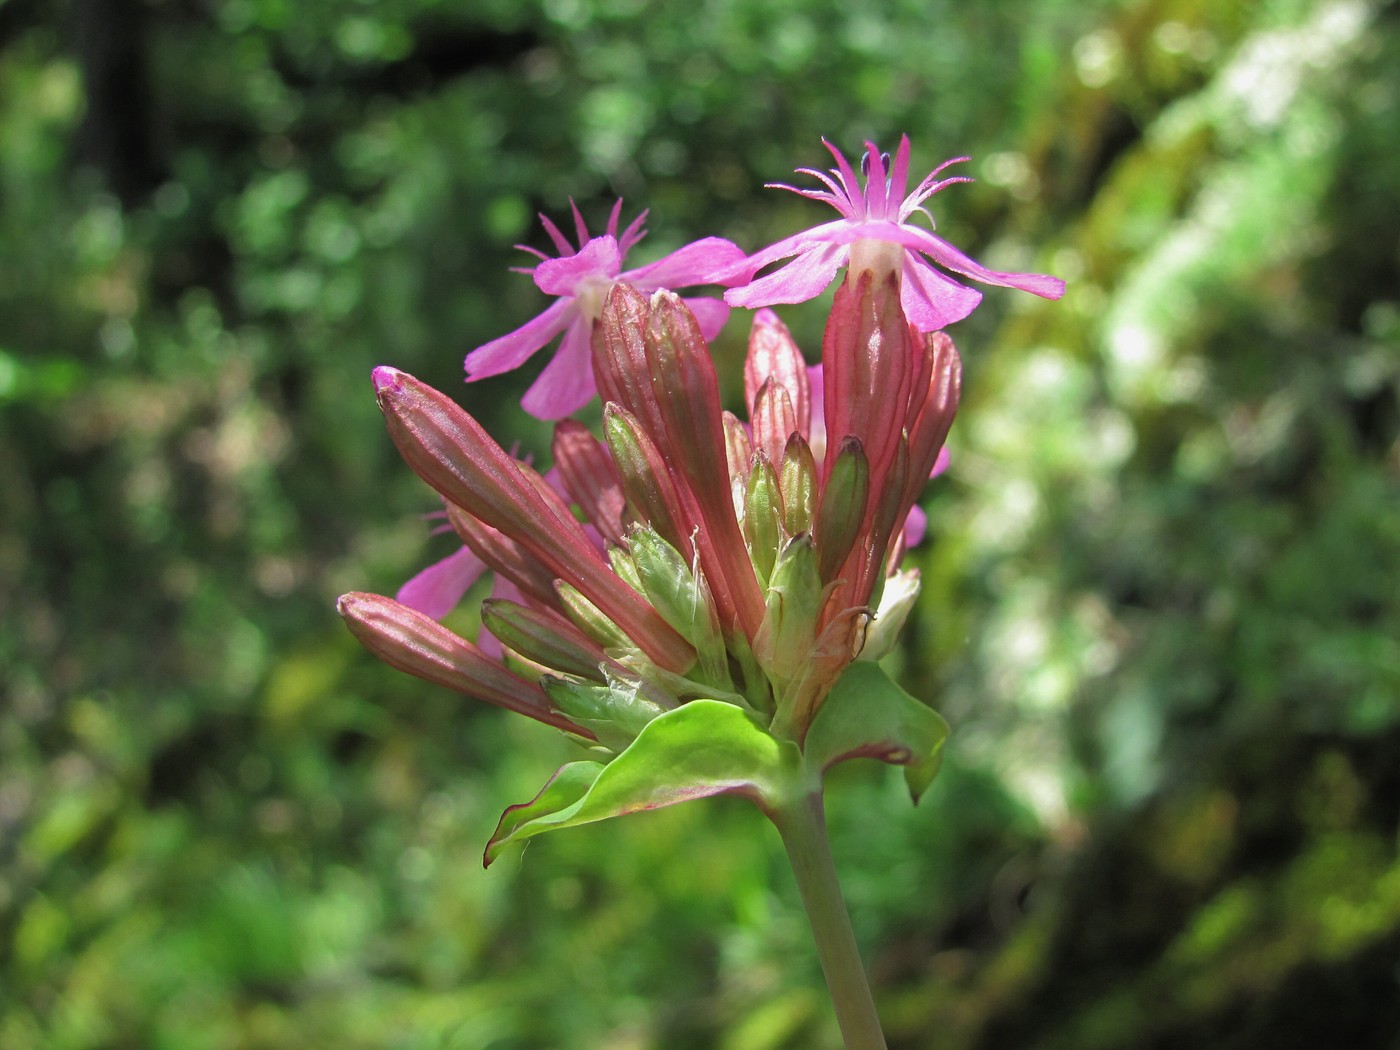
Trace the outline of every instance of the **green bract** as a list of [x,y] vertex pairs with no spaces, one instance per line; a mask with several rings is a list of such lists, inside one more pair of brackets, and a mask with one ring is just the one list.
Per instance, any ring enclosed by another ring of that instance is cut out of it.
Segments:
[[605,766],[595,762],[578,762],[563,766],[535,800],[507,810],[486,849],[485,861],[489,865],[507,844],[550,831],[718,794],[741,794],[763,804],[783,797],[802,783],[802,758],[795,744],[775,739],[737,706],[713,700],[696,700],[650,721],[627,749]]
[[825,771],[843,760],[869,757],[905,767],[905,778],[916,802],[937,774],[948,727],[942,717],[898,687],[877,664],[858,660],[839,678],[811,726],[803,747],[771,735],[759,722],[732,703],[706,699],[692,701],[647,722],[629,746],[608,763],[585,761],[564,765],[533,801],[507,809],[486,849],[485,862],[490,865],[507,845],[547,832],[713,795],[734,794],[749,798],[767,812],[785,808],[804,795],[819,792]]

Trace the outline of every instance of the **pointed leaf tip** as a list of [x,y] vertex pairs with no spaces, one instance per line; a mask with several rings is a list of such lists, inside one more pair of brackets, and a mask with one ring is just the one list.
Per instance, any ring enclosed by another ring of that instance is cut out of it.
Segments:
[[915,803],[938,773],[949,726],[938,713],[900,688],[876,663],[858,660],[850,665],[823,702],[806,736],[804,751],[808,764],[823,771],[842,761],[857,758],[873,758],[904,767],[905,779]]

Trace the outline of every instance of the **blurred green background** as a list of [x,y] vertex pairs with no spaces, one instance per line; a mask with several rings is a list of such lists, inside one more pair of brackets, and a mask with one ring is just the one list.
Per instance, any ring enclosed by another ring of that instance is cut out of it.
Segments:
[[[332,611],[338,592],[393,589],[452,544],[427,534],[432,495],[396,460],[372,399],[368,369],[389,362],[453,392],[506,442],[540,454],[548,433],[512,406],[529,375],[464,387],[460,358],[544,306],[511,244],[545,245],[534,213],[564,217],[570,195],[597,228],[617,194],[652,213],[640,260],[711,233],[753,248],[830,217],[821,206],[761,186],[826,162],[821,135],[847,149],[911,134],[918,171],[965,152],[977,181],[934,199],[940,232],[995,267],[1052,271],[1071,283],[1058,305],[999,289],[955,333],[968,369],[951,474],[930,489],[923,595],[897,662],[902,682],[955,725],[945,772],[917,811],[886,767],[845,767],[829,792],[835,849],[893,1049],[1400,1047],[1400,6],[1364,0],[898,0],[869,7],[827,0],[404,0],[8,0],[0,4],[0,1049],[11,1050],[535,1049],[830,1050],[839,1044],[794,890],[772,830],[745,804],[722,799],[550,837],[482,872],[479,853],[502,807],[530,796],[568,750],[552,732],[394,674],[358,650]],[[715,349],[734,384],[747,321],[737,315]],[[820,306],[783,311],[807,348],[820,345]]]

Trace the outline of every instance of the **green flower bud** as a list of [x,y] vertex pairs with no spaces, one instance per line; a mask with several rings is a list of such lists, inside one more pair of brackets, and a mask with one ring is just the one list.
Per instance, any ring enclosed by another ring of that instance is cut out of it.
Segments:
[[816,526],[820,576],[823,581],[830,582],[836,577],[860,532],[864,520],[869,489],[869,466],[860,441],[854,438],[846,438],[842,442],[822,491]]
[[746,492],[746,504],[743,522],[745,540],[760,586],[767,586],[782,539],[782,526],[783,508],[778,479],[771,462],[759,451],[754,454]]
[[704,682],[725,688],[732,688],[724,639],[709,588],[697,566],[693,571],[676,549],[652,529],[636,525],[629,534],[629,554],[634,564],[646,598],[668,624],[693,645],[699,657],[698,675]]
[[525,659],[550,670],[600,682],[606,681],[600,665],[605,659],[602,649],[571,623],[557,613],[530,608],[508,600],[488,599],[482,603],[482,623],[502,645]]
[[766,613],[755,643],[755,655],[769,675],[778,684],[780,696],[784,684],[798,675],[809,656],[825,595],[818,568],[815,546],[810,535],[800,535],[789,541],[778,556],[766,597]]
[[782,499],[784,532],[790,537],[812,532],[816,488],[816,468],[813,454],[806,440],[797,433],[789,437],[784,453],[779,479],[779,483]]
[[644,594],[643,586],[635,562],[627,550],[617,547],[609,547],[607,552],[609,560],[615,573],[638,593]]
[[556,592],[567,616],[583,633],[605,649],[616,647],[634,647],[635,643],[610,619],[580,591],[561,581],[556,584]]
[[608,685],[545,674],[539,682],[555,706],[573,722],[594,734],[600,744],[617,753],[626,749],[647,724],[666,710],[641,695],[636,687],[615,679]]

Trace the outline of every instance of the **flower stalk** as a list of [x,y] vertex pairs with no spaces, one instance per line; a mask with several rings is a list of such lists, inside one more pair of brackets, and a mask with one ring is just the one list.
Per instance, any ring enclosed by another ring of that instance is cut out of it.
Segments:
[[829,843],[821,791],[800,795],[797,799],[768,815],[780,833],[807,915],[832,1003],[847,1050],[886,1050],[886,1043],[840,887]]

